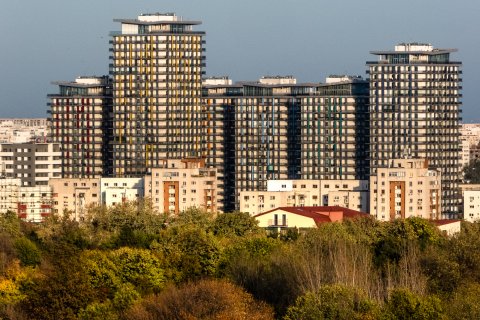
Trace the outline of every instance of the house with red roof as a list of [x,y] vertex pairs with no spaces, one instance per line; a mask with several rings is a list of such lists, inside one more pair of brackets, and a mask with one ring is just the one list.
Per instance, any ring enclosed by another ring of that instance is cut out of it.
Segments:
[[367,217],[369,214],[337,206],[310,206],[308,207],[279,207],[266,212],[261,213],[254,216],[259,223],[259,227],[283,229],[289,228],[315,228],[324,223],[341,222],[346,219],[350,219],[360,217]]

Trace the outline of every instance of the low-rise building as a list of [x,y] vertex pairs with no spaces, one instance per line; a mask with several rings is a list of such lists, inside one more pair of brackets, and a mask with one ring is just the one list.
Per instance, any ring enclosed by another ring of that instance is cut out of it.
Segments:
[[115,205],[129,201],[135,201],[140,199],[144,197],[144,183],[145,179],[142,177],[137,178],[100,178],[100,203],[104,205],[109,206]]
[[267,191],[244,191],[240,192],[240,211],[249,213],[254,215],[280,207],[332,206],[339,206],[364,212],[369,212],[368,185],[368,180],[269,180],[267,183]]
[[22,186],[22,182],[21,179],[16,179],[4,178],[0,180],[0,212],[5,213],[3,212],[11,211],[16,212],[21,219],[32,222],[41,222],[52,213],[51,206],[52,208],[52,192],[50,186]]
[[304,229],[311,228],[315,228],[324,223],[335,222],[341,222],[345,219],[350,219],[360,217],[367,217],[369,214],[353,210],[336,206],[310,206],[308,207],[282,207],[271,210],[255,215],[255,219],[259,222],[259,226],[264,228],[273,229],[279,231],[283,229],[292,228]]
[[391,161],[388,168],[378,168],[375,175],[372,175],[370,179],[370,213],[375,216],[378,220],[387,221],[393,220],[399,218],[419,217],[434,220],[441,219],[441,171],[429,169],[428,160],[420,159],[396,159]]
[[29,143],[37,141],[38,142],[43,141],[45,143],[48,135],[47,128],[47,118],[11,118],[9,119],[0,119],[0,143]]
[[172,160],[164,160],[160,167],[151,169],[151,175],[145,177],[146,195],[151,198],[153,204],[153,208],[162,213],[176,214],[191,207],[198,207],[213,213],[217,213],[217,187],[216,168],[205,168],[205,159],[201,159],[193,158],[194,159]]
[[480,185],[473,185],[470,187],[464,189],[463,194],[463,217],[465,221],[473,222],[480,221]]
[[54,214],[61,214],[66,212],[70,212],[70,217],[76,220],[82,220],[87,212],[87,206],[94,204],[100,204],[100,178],[83,179],[67,178],[59,178],[57,179],[50,179],[49,184],[52,188],[52,210]]
[[441,220],[436,220],[432,221],[436,226],[439,230],[448,236],[452,236],[461,232],[461,220],[451,219],[445,219]]

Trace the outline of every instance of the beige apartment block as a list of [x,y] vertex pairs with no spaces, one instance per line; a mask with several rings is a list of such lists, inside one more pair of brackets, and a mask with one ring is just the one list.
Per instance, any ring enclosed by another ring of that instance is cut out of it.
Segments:
[[183,160],[165,160],[159,168],[153,168],[151,174],[145,177],[146,196],[152,198],[153,208],[160,212],[172,214],[176,214],[191,207],[198,207],[204,209],[209,212],[216,213],[218,209],[217,206],[217,187],[216,169],[205,168],[205,159],[185,159]]
[[87,211],[87,207],[92,204],[100,204],[100,178],[79,179],[71,178],[60,178],[58,179],[50,179],[49,184],[52,188],[53,212],[55,214],[62,214],[66,212],[70,212],[70,217],[78,221],[83,219]]
[[370,213],[375,216],[378,220],[389,221],[400,218],[419,217],[426,219],[436,220],[441,218],[441,171],[429,169],[429,164],[427,160],[423,159],[396,159],[389,161],[389,168],[378,168],[376,174],[370,177]]
[[269,180],[267,183],[267,191],[240,191],[240,212],[247,212],[251,215],[259,214],[280,207],[296,207],[319,206],[337,206],[369,213],[368,184],[368,180]]

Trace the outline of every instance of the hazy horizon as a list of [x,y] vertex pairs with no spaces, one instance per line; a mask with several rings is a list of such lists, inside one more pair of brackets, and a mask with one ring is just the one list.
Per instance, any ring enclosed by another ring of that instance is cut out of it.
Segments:
[[0,14],[1,38],[4,47],[1,51],[0,118],[23,117],[46,117],[47,94],[56,93],[58,88],[50,83],[59,80],[70,81],[81,75],[108,75],[109,32],[119,30],[120,24],[112,21],[116,18],[134,18],[141,13],[160,12],[173,12],[190,20],[200,20],[204,23],[195,29],[206,32],[207,77],[226,75],[235,81],[257,79],[263,75],[294,75],[299,82],[323,82],[329,74],[346,74],[366,76],[366,61],[377,59],[369,51],[391,49],[399,42],[430,42],[435,48],[458,48],[458,52],[451,54],[451,60],[463,62],[463,122],[480,121],[479,96],[475,94],[474,74],[480,74],[480,66],[475,62],[480,50],[480,43],[469,35],[480,28],[480,1],[465,0],[460,3],[444,0],[405,1],[392,4],[378,0],[357,1],[349,0],[326,4],[304,0],[274,0],[232,2],[209,0],[164,1],[160,3],[144,0],[133,1],[113,0],[68,2],[59,0],[47,0],[40,2],[28,0],[6,2]]

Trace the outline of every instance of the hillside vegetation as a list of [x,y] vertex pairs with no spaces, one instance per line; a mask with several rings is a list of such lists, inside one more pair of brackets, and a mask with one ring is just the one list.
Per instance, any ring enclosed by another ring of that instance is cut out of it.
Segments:
[[90,209],[85,221],[76,222],[64,217],[52,217],[42,224],[32,224],[20,221],[13,212],[0,215],[0,319],[250,319],[480,319],[480,224],[464,223],[460,234],[448,239],[427,221],[417,218],[384,223],[367,218],[323,225],[300,235],[294,228],[281,235],[267,235],[248,214],[236,213],[213,216],[197,209],[188,210],[177,217],[168,217],[155,213],[143,203],[127,203],[113,208],[95,207]]

